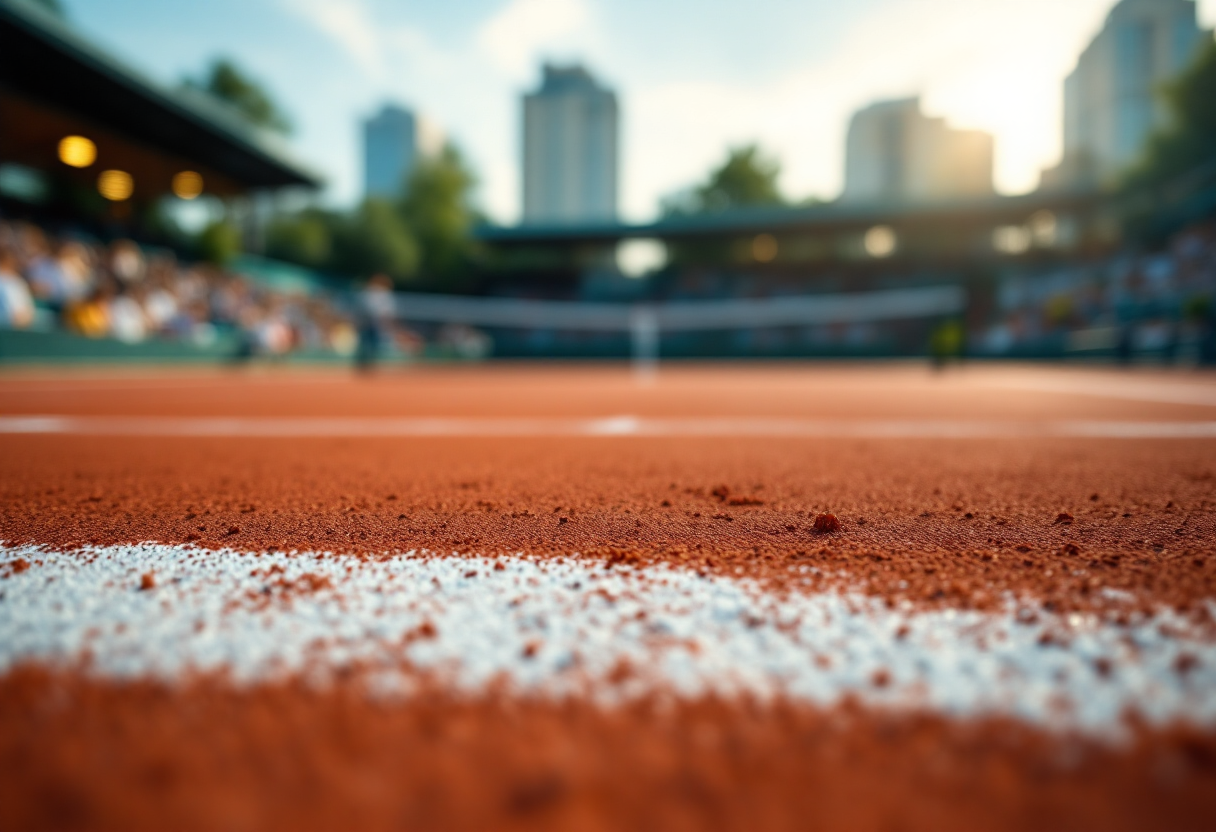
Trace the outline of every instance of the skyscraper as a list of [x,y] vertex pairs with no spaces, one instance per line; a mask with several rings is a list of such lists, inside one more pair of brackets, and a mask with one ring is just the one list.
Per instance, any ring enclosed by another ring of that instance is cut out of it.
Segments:
[[523,222],[528,223],[559,223],[615,219],[617,207],[618,167],[618,107],[615,93],[600,84],[580,65],[562,66],[544,64],[541,88],[525,96],[523,104]]
[[1078,59],[1076,67],[1065,81],[1064,157],[1058,168],[1044,172],[1044,183],[1047,187],[1100,183],[1114,177],[1137,160],[1150,133],[1164,125],[1167,117],[1159,93],[1161,86],[1182,71],[1195,56],[1205,34],[1198,26],[1194,0],[1122,0],[1110,11],[1103,28]]
[[875,103],[855,113],[850,122],[847,137],[844,201],[917,201],[937,198],[987,195],[993,193],[993,140],[991,135],[980,131],[957,130],[948,126],[943,119],[926,117],[922,112],[919,97]]
[[420,158],[436,154],[442,147],[443,137],[439,130],[428,121],[409,110],[393,104],[385,104],[379,113],[364,122],[364,173],[365,195],[391,198],[401,194],[415,165]]

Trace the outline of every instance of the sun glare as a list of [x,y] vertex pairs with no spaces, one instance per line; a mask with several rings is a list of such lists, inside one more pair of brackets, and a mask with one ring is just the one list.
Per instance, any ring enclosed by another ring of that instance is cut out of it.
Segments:
[[933,115],[946,114],[952,126],[989,131],[995,138],[994,180],[997,190],[1006,193],[1025,193],[1037,188],[1040,170],[1054,163],[1059,153],[1058,136],[1060,128],[1058,105],[1043,96],[1059,96],[1060,81],[1055,67],[1039,65],[1020,56],[1004,54],[968,72],[960,72],[942,80],[926,98],[926,110]]

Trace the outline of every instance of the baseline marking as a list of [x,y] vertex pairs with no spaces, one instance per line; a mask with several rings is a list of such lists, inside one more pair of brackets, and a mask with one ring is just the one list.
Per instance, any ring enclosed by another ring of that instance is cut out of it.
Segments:
[[1077,395],[1147,402],[1216,407],[1216,387],[1174,382],[1161,383],[1132,380],[1111,381],[1088,378],[1038,378],[987,379],[983,384],[989,387],[1071,395]]
[[775,437],[907,439],[1029,438],[1042,437],[1121,439],[1216,439],[1216,421],[1106,421],[1084,420],[1031,422],[944,420],[882,420],[840,421],[787,419],[649,418],[625,415],[585,419],[373,418],[115,417],[37,416],[0,416],[0,435],[89,435],[157,437],[302,438],[487,437]]

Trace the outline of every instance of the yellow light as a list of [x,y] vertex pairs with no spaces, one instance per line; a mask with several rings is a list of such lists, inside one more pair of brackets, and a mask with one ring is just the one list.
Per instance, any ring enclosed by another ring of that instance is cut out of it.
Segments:
[[198,172],[186,170],[178,173],[173,177],[172,184],[173,193],[178,197],[184,200],[191,200],[197,197],[202,193],[204,185],[202,176]]
[[752,246],[752,253],[754,258],[757,262],[764,263],[771,262],[777,256],[778,250],[778,244],[775,238],[771,234],[764,233],[756,236],[753,241]]
[[869,256],[880,259],[888,257],[894,253],[897,245],[897,239],[894,230],[887,226],[876,226],[869,229],[864,236],[864,247]]
[[103,171],[98,178],[98,191],[106,199],[112,201],[123,201],[129,198],[133,192],[133,179],[127,172],[113,169]]
[[97,155],[95,144],[90,139],[76,135],[69,135],[60,140],[58,147],[58,157],[64,164],[78,168],[86,168],[93,164]]
[[1040,247],[1050,247],[1056,244],[1058,237],[1058,223],[1056,215],[1048,210],[1042,210],[1032,215],[1028,222],[1030,233],[1035,244]]
[[1031,241],[1031,233],[1023,226],[1009,225],[996,228],[993,233],[993,246],[1000,253],[1015,255],[1024,253],[1029,249]]

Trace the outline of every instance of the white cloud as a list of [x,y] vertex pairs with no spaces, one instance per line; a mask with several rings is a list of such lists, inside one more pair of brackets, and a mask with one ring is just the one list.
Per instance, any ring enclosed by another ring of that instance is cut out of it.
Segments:
[[789,196],[833,196],[842,185],[845,130],[852,111],[879,98],[922,94],[924,107],[931,115],[946,116],[954,125],[989,130],[997,136],[997,185],[1004,191],[1025,191],[1036,185],[1039,168],[1054,162],[1059,152],[1063,78],[1088,40],[1100,26],[1111,0],[1078,0],[1064,5],[1055,0],[1021,0],[1017,3],[976,3],[965,0],[920,0],[916,2],[889,2],[859,21],[830,54],[812,57],[775,79],[752,85],[707,84],[690,81],[630,90],[625,97],[626,127],[625,210],[635,218],[652,213],[659,196],[699,178],[723,156],[726,145],[755,140],[781,156],[784,168],[783,184]]
[[377,79],[383,78],[387,72],[382,39],[363,0],[283,0],[283,4],[288,11],[302,18],[330,37],[343,48],[368,76]]
[[[540,58],[578,58],[617,85],[622,107],[622,206],[628,219],[651,217],[661,196],[701,178],[731,144],[755,140],[782,157],[786,194],[832,196],[841,188],[845,132],[851,112],[874,99],[921,93],[926,110],[959,126],[989,130],[997,136],[997,185],[1005,191],[1033,188],[1039,169],[1059,156],[1063,79],[1115,0],[889,0],[865,6],[832,50],[812,52],[774,76],[750,82],[716,83],[702,80],[710,75],[703,57],[682,58],[679,38],[674,35],[664,74],[682,70],[673,80],[655,84],[655,66],[622,43],[642,6],[625,12],[603,0],[508,0],[453,41],[436,41],[423,13],[359,0],[276,0],[342,47],[363,77],[342,102],[348,110],[336,113],[333,99],[326,99],[327,119],[350,119],[352,141],[359,108],[371,108],[377,97],[396,98],[430,113],[468,153],[482,180],[481,196],[491,215],[508,222],[518,215],[519,94],[535,75]],[[339,195],[345,202],[354,199],[357,146],[323,148],[332,167],[341,167]],[[719,67],[736,68],[743,79],[748,55],[722,55]],[[1201,0],[1201,17],[1216,21],[1216,0]]]
[[478,31],[475,39],[478,46],[498,68],[515,78],[523,77],[533,70],[537,58],[546,50],[568,51],[589,46],[592,39],[592,11],[585,0],[512,0],[483,24]]
[[[487,211],[504,222],[517,216],[519,178],[514,123],[519,86],[536,71],[537,59],[554,55],[584,56],[596,47],[592,11],[586,0],[511,0],[461,40],[439,47],[427,32],[379,11],[375,15],[364,0],[280,0],[286,9],[337,44],[366,77],[365,93],[346,103],[352,108],[372,106],[377,97],[409,103],[439,122],[445,133],[466,149],[481,179],[480,196]],[[333,196],[348,203],[358,197],[352,173],[359,168],[357,157],[342,166],[347,175],[339,178]],[[360,114],[352,110],[336,117],[356,121]],[[355,157],[357,146],[342,148]]]

